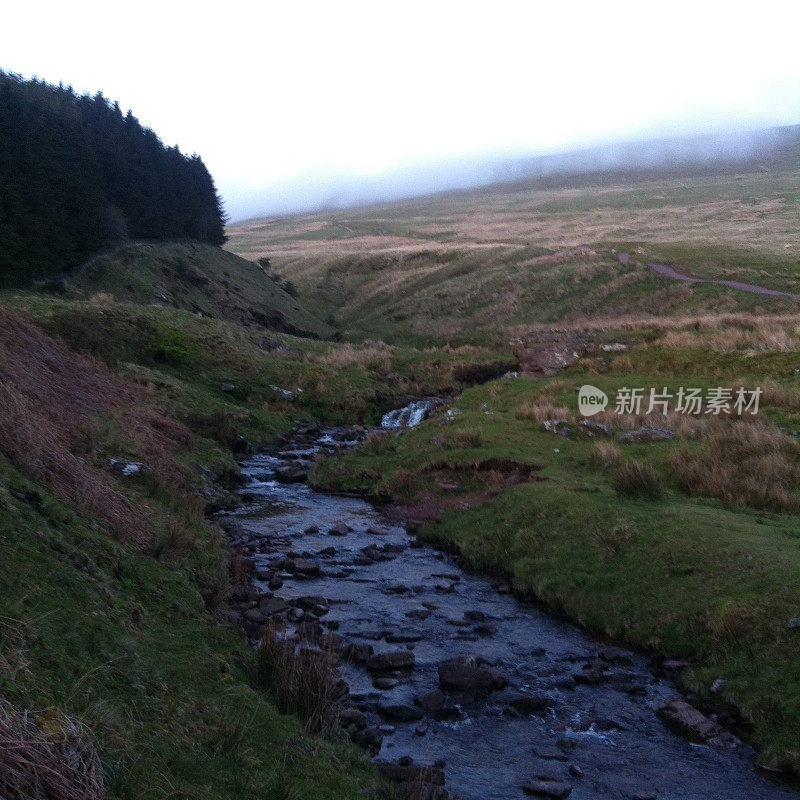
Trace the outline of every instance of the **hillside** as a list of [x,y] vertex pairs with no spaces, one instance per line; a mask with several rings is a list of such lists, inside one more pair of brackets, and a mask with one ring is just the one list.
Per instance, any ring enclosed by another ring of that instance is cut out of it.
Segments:
[[[772,770],[800,770],[797,640],[800,486],[800,329],[797,324],[800,299],[765,292],[800,294],[799,167],[796,162],[771,169],[684,175],[606,175],[602,181],[562,187],[507,185],[380,206],[232,225],[228,248],[249,258],[266,257],[312,309],[332,309],[344,335],[444,350],[465,342],[513,349],[520,368],[503,378],[468,390],[420,427],[395,437],[376,437],[356,452],[316,463],[309,479],[318,490],[365,492],[418,531],[422,538],[459,553],[471,569],[505,575],[513,589],[606,638],[644,650],[656,664],[677,663],[672,675],[694,705],[754,743],[759,763]],[[758,414],[678,409],[675,400],[689,386],[704,395],[759,391]],[[576,391],[584,384],[607,393],[609,407],[588,419],[580,413]],[[617,404],[629,387],[641,387],[646,401],[627,410]],[[652,390],[673,398],[667,414],[646,405]],[[536,480],[519,479],[534,470]]]
[[269,277],[261,266],[216,247],[198,244],[165,243],[127,245],[93,258],[73,273],[68,282],[69,287],[85,297],[104,292],[116,301],[145,305],[158,304],[188,311],[206,317],[231,321],[244,326],[278,331],[325,339],[333,333],[331,327],[317,318]]
[[229,227],[228,249],[247,258],[269,257],[274,269],[297,286],[300,299],[317,310],[334,308],[337,323],[353,335],[382,337],[392,341],[444,342],[491,342],[500,328],[506,335],[525,326],[645,315],[679,315],[747,311],[767,314],[797,310],[797,301],[753,295],[717,285],[681,283],[656,274],[647,264],[660,260],[698,276],[740,281],[792,293],[800,293],[800,243],[797,238],[800,172],[795,161],[792,169],[687,176],[624,178],[606,174],[602,187],[584,183],[566,189],[508,185],[381,206],[243,223]]

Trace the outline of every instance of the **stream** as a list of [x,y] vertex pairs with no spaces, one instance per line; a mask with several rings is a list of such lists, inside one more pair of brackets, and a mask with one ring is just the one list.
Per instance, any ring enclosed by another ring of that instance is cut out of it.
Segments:
[[[312,492],[304,482],[280,483],[274,476],[288,462],[302,474],[316,455],[354,444],[364,435],[353,429],[316,430],[243,463],[250,503],[233,513],[255,566],[255,586],[288,602],[295,615],[288,630],[319,641],[320,632],[336,650],[346,648],[351,657],[340,660],[340,672],[350,688],[349,703],[375,738],[373,752],[384,762],[410,757],[416,766],[443,762],[449,795],[470,800],[519,800],[527,795],[598,800],[605,798],[635,798],[639,800],[797,798],[798,794],[769,781],[753,767],[754,751],[739,742],[724,748],[693,744],[670,732],[654,713],[661,704],[681,697],[670,681],[652,671],[646,657],[600,643],[576,627],[520,602],[493,580],[463,572],[454,559],[420,543],[364,500]],[[457,657],[473,657],[475,662],[457,662],[443,673],[439,665]],[[402,667],[412,652],[414,668]],[[439,693],[441,675],[449,689]],[[298,621],[297,605],[308,610]]]

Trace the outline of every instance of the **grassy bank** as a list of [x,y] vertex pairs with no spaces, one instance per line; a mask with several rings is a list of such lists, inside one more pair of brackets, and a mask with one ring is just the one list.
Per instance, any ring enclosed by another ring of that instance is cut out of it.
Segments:
[[[511,576],[515,588],[598,633],[643,649],[690,660],[682,682],[714,708],[730,703],[740,708],[764,763],[799,770],[797,731],[800,724],[800,695],[796,678],[800,665],[797,631],[787,627],[800,608],[799,448],[794,433],[800,425],[800,385],[792,367],[795,357],[778,354],[764,360],[702,348],[685,352],[650,344],[620,357],[589,359],[554,378],[503,380],[467,391],[455,405],[459,413],[439,417],[401,435],[375,438],[358,452],[317,465],[311,478],[319,489],[358,488],[405,508],[405,515],[428,520],[420,535],[444,546],[458,549],[472,568]],[[606,411],[600,418],[619,434],[646,422],[674,427],[673,440],[624,444],[611,437],[588,435],[578,427],[576,387],[589,382],[613,397],[620,387],[712,387],[724,375],[729,384],[766,385],[759,421],[749,421],[622,416]],[[551,418],[567,419],[568,437],[545,431],[541,422]],[[710,691],[716,679],[724,680],[719,692]]]

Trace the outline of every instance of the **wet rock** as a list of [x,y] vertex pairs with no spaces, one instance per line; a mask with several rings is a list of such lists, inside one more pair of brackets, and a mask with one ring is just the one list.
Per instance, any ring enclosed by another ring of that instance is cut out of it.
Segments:
[[383,588],[381,593],[388,594],[408,594],[410,591],[409,587],[404,584],[395,584]]
[[373,535],[384,536],[389,534],[390,532],[389,528],[383,526],[375,525],[371,525],[366,529],[366,533]]
[[460,712],[452,700],[445,695],[440,691],[435,691],[425,695],[417,696],[414,700],[415,704],[421,708],[428,714],[438,719],[456,719],[460,716]]
[[575,681],[584,685],[595,686],[604,681],[606,676],[602,664],[591,663],[584,665],[583,669],[578,673],[574,675]]
[[474,630],[477,635],[483,637],[489,637],[495,635],[497,632],[497,627],[493,625],[489,624],[481,624],[475,626]]
[[468,610],[464,612],[464,618],[469,621],[476,622],[485,622],[486,616],[484,612],[477,610]]
[[323,557],[331,557],[336,555],[336,548],[332,547],[326,547],[319,551],[319,555]]
[[250,584],[235,586],[231,592],[230,597],[233,602],[244,603],[251,601],[257,601],[263,594],[254,586]]
[[311,642],[316,642],[324,635],[322,626],[315,620],[303,620],[296,626],[296,632],[299,638],[307,640]]
[[372,544],[362,548],[360,552],[365,558],[372,562],[377,562],[390,560],[391,556],[386,555],[377,545]]
[[398,762],[377,761],[376,765],[379,771],[385,778],[399,783],[420,784],[429,784],[433,786],[443,786],[445,782],[445,777],[442,770],[426,766],[418,766],[406,762],[402,764],[400,759]]
[[606,677],[606,683],[618,691],[632,695],[645,695],[647,686],[646,679],[636,673],[624,672],[618,672]]
[[288,607],[286,601],[281,598],[272,596],[261,597],[259,601],[259,608],[264,615],[269,616],[285,611]]
[[276,480],[281,483],[302,483],[306,481],[308,477],[308,469],[297,463],[292,462],[290,463],[284,463],[277,465],[274,469],[274,475]]
[[541,714],[547,710],[550,704],[549,698],[545,695],[523,695],[509,699],[509,706],[523,714]]
[[607,437],[612,435],[612,430],[608,425],[587,419],[581,419],[578,424],[581,431],[590,436],[594,437],[599,436],[603,436]]
[[383,637],[387,643],[397,644],[404,643],[411,643],[420,641],[424,638],[422,634],[403,633],[395,632],[387,632]]
[[550,798],[553,800],[562,800],[568,796],[572,790],[572,785],[567,782],[549,779],[535,779],[523,785],[523,790],[526,794],[539,797]]
[[435,591],[443,593],[455,593],[456,583],[446,583],[440,582],[435,585]]
[[572,763],[569,767],[569,774],[574,777],[578,778],[582,778],[584,776],[584,772],[582,768],[577,764]]
[[637,791],[631,796],[631,800],[657,800],[658,794],[655,790],[644,790],[642,791]]
[[321,567],[315,563],[302,558],[295,558],[290,560],[287,570],[297,575],[307,577],[320,577],[322,573]]
[[549,419],[542,422],[542,428],[546,431],[555,434],[563,436],[567,438],[572,434],[568,425],[568,421],[563,419]]
[[725,749],[732,749],[740,744],[739,740],[734,736],[726,731],[718,724],[707,717],[684,700],[680,699],[675,699],[659,707],[657,712],[658,716],[670,730],[682,736],[690,741],[707,744]]
[[378,711],[384,716],[390,719],[403,722],[409,722],[421,720],[424,715],[422,709],[412,704],[396,700],[389,695],[382,695],[378,702]]
[[319,527],[316,525],[311,525],[304,530],[304,533],[308,535],[318,534],[319,532]]
[[390,677],[376,677],[372,682],[373,687],[382,691],[388,691],[397,687],[400,682],[398,679]]
[[351,740],[357,745],[369,750],[375,753],[379,752],[383,741],[383,737],[379,729],[374,727],[369,727],[357,731],[351,736]]
[[332,526],[329,530],[329,535],[338,536],[345,536],[348,534],[349,530],[348,526],[344,523],[340,522]]
[[633,662],[629,654],[625,651],[618,648],[608,646],[600,649],[598,653],[598,658],[610,664],[615,664],[623,666],[631,666]]
[[457,657],[441,663],[438,667],[440,686],[444,689],[453,689],[463,691],[472,691],[476,690],[485,691],[502,688],[507,682],[504,676],[495,669],[479,666],[474,658],[468,657]]
[[361,664],[366,663],[373,653],[373,648],[370,644],[349,642],[342,651],[342,658],[352,663]]
[[306,596],[300,596],[289,601],[291,605],[293,605],[304,610],[310,610],[317,606],[327,606],[327,600],[321,595],[308,595]]
[[334,633],[326,633],[320,635],[317,641],[318,645],[322,650],[331,652],[332,653],[340,654],[344,651],[348,644],[344,637]]
[[259,607],[256,607],[245,610],[243,615],[246,620],[255,624],[258,625],[265,623],[269,618]]
[[421,620],[427,619],[430,615],[431,611],[427,609],[413,609],[406,612],[404,615],[412,619]]
[[350,725],[354,725],[356,729],[361,730],[367,727],[368,721],[367,715],[355,708],[344,708],[339,715],[339,722],[342,727],[346,727]]
[[269,580],[268,585],[270,590],[275,591],[280,590],[283,586],[284,581],[280,576],[276,575],[272,575]]
[[123,477],[130,477],[144,471],[144,467],[142,463],[111,458],[108,463],[108,465],[111,471]]
[[415,667],[415,658],[413,652],[406,650],[398,650],[389,652],[379,653],[371,656],[366,663],[366,669],[373,672],[388,671],[398,669],[411,669]]
[[555,761],[566,761],[568,757],[560,748],[544,745],[543,746],[535,748],[535,754],[540,758],[544,760]]
[[674,435],[674,431],[670,428],[665,427],[643,426],[638,429],[619,434],[617,440],[624,443],[639,442],[652,442],[672,439]]

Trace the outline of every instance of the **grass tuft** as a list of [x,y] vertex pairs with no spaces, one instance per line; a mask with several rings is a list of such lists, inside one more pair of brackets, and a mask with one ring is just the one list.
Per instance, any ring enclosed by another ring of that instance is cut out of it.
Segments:
[[663,492],[663,487],[661,478],[651,465],[646,462],[636,461],[624,461],[616,470],[612,478],[612,486],[618,495],[655,501],[661,499]]

